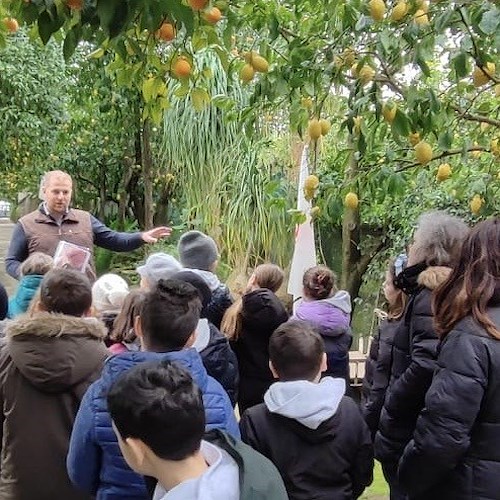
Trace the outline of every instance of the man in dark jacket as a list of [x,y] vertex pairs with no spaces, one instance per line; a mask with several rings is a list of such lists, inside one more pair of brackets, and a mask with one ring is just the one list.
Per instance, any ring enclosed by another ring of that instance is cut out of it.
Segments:
[[98,377],[107,354],[103,341],[107,331],[97,319],[86,317],[90,310],[92,298],[90,283],[83,274],[71,270],[50,271],[42,281],[39,308],[32,316],[21,316],[6,327],[7,342],[0,353],[0,400],[2,405],[0,499],[5,500],[82,500],[91,498],[73,488],[66,471],[65,463],[72,427],[80,401],[88,386]]
[[132,369],[118,379],[112,386],[108,396],[108,406],[120,448],[130,467],[137,472],[156,479],[158,483],[152,485],[155,500],[286,500],[287,496],[282,480],[272,463],[249,447],[219,431],[211,431],[204,440],[205,418],[202,395],[187,371],[169,360],[159,363],[146,363]]
[[359,497],[372,480],[373,462],[373,449],[369,431],[355,402],[345,395],[345,379],[326,377],[320,380],[321,374],[326,368],[326,355],[322,338],[313,328],[303,321],[293,320],[279,326],[270,339],[269,350],[271,370],[280,381],[273,384],[265,394],[264,403],[250,408],[243,414],[240,425],[243,440],[272,461],[281,473],[291,500],[348,500]]
[[[113,251],[130,251],[138,248],[145,243],[155,243],[158,239],[170,235],[171,229],[166,227],[160,227],[143,232],[131,233],[121,233],[111,230],[87,212],[70,208],[72,193],[72,180],[68,173],[60,171],[52,171],[45,174],[41,188],[44,200],[37,210],[20,218],[14,229],[5,261],[7,273],[18,280],[20,276],[19,271],[20,264],[32,253],[39,251],[54,257],[59,241],[65,241],[85,248],[93,252],[93,244]],[[86,271],[90,278],[96,277],[92,258]]]
[[233,409],[228,396],[220,384],[208,375],[196,350],[189,347],[193,344],[201,306],[197,290],[189,284],[176,280],[160,280],[154,289],[147,293],[134,329],[141,342],[142,352],[127,352],[110,358],[104,367],[102,377],[89,388],[79,409],[71,439],[67,462],[69,475],[74,484],[83,490],[96,496],[100,500],[121,498],[146,500],[147,492],[143,478],[129,468],[121,454],[112,427],[106,401],[106,393],[120,375],[139,364],[148,361],[174,361],[189,371],[202,392],[205,408],[207,429],[218,428],[226,431],[235,437],[239,437],[239,432]]

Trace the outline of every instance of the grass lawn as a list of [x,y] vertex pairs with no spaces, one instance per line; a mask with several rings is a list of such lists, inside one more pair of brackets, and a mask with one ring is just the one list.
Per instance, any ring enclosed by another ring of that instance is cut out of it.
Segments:
[[366,489],[362,496],[360,498],[364,500],[387,500],[389,497],[389,489],[387,483],[386,483],[379,463],[375,461],[374,478],[373,482],[370,487]]

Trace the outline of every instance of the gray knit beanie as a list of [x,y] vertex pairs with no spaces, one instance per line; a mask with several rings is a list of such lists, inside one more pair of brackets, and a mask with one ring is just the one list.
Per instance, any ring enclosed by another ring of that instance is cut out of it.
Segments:
[[178,251],[181,264],[186,268],[196,269],[210,271],[214,262],[219,258],[217,246],[213,239],[200,231],[189,231],[182,235],[178,244]]

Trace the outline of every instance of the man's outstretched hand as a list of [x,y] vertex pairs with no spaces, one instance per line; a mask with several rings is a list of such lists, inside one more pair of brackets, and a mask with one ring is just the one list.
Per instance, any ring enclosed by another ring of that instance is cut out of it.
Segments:
[[169,227],[162,226],[160,227],[154,228],[148,231],[141,233],[142,239],[145,243],[156,243],[159,239],[170,236],[172,229]]

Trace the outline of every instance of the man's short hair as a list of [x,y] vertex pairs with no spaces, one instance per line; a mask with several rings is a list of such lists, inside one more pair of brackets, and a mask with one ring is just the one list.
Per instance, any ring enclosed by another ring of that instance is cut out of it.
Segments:
[[289,320],[278,327],[271,336],[269,344],[269,357],[281,381],[306,380],[313,381],[319,372],[325,348],[323,340],[320,335],[312,325],[304,321],[298,320]]
[[201,392],[187,371],[174,362],[165,360],[161,362],[142,363],[131,369],[117,379],[110,389],[107,398],[109,413],[122,439],[132,438],[139,439],[145,444],[161,459],[178,461],[193,455],[200,447],[201,440],[205,431],[205,414]]
[[140,317],[142,333],[147,346],[148,350],[158,352],[166,352],[180,350],[185,346],[187,341],[196,328],[199,320],[202,306],[197,289],[189,283],[173,279],[160,280],[154,288],[147,292],[141,311]]
[[80,317],[91,308],[92,300],[92,288],[89,280],[85,275],[78,271],[70,269],[63,269],[59,268],[49,271],[44,277],[40,286],[40,302],[42,306],[47,312],[60,313],[72,316]]

